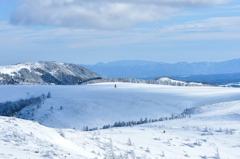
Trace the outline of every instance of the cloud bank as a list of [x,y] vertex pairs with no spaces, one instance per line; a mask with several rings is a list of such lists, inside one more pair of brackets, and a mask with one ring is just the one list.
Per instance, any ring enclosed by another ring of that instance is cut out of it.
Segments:
[[175,13],[182,9],[188,8],[207,7],[221,4],[230,2],[230,0],[22,0],[20,5],[13,11],[11,18],[11,23],[17,25],[40,25],[53,26],[72,27],[93,28],[107,30],[119,30],[129,28],[136,24],[141,23],[145,23],[168,19]]

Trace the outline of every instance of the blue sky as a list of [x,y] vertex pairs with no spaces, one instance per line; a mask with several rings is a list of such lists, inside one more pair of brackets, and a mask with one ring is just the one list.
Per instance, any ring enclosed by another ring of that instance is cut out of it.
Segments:
[[198,62],[205,61],[214,62],[240,58],[240,2],[236,0],[127,0],[64,0],[0,0],[0,65],[4,65],[13,64],[21,62],[52,61],[66,62],[82,64],[93,64],[99,62],[107,62],[119,60],[139,60],[158,61],[170,63],[181,62]]

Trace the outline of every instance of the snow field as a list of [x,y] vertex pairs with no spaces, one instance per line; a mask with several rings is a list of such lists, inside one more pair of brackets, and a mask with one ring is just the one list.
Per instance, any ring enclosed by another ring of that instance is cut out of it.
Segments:
[[[240,90],[235,88],[209,87],[198,87],[164,86],[145,84],[139,84],[117,83],[117,89],[113,88],[115,83],[106,83],[102,84],[97,84],[82,86],[4,86],[0,86],[0,102],[8,100],[13,101],[18,100],[21,98],[28,98],[31,96],[38,96],[43,93],[47,94],[50,90],[52,94],[52,98],[46,100],[39,110],[34,106],[23,109],[21,112],[24,118],[33,119],[46,126],[56,128],[74,128],[80,130],[85,126],[92,128],[96,127],[100,128],[104,125],[113,124],[116,122],[123,121],[127,122],[132,120],[137,121],[141,118],[146,119],[144,118],[152,119],[169,116],[173,113],[177,115],[183,112],[184,109],[194,107],[199,107],[205,105],[205,103],[210,104],[223,102],[227,102],[240,99]],[[27,109],[31,110],[34,108],[34,117],[27,114]],[[50,107],[53,106],[53,113],[51,112]],[[63,110],[59,110],[61,106],[63,106]]]
[[[33,119],[39,122],[7,117],[0,117],[0,158],[16,158],[20,159],[25,158],[97,158],[101,159],[106,158],[117,158],[121,159],[130,158],[138,159],[142,158],[153,159],[157,158],[178,159],[186,158],[201,159],[205,158],[214,159],[212,158],[235,159],[240,158],[240,100],[240,90],[235,88],[207,87],[187,87],[165,86],[141,84],[131,84],[117,83],[117,89],[113,87],[115,83],[106,83],[83,86],[0,86],[0,102],[8,100],[16,100],[29,97],[33,95],[37,96],[43,93],[47,94],[50,90],[52,94],[52,98],[46,100],[39,110],[34,105],[22,110],[23,116],[29,119]],[[127,121],[138,120],[145,117],[153,119],[165,116],[170,117],[173,112],[176,116],[183,112],[187,107],[193,117],[144,124],[131,127],[122,127],[86,132],[80,131],[83,126],[96,127],[100,127],[107,124],[113,125],[116,121]],[[34,117],[27,115],[26,109],[36,108]],[[53,114],[49,109],[53,106]],[[60,110],[60,106],[63,106],[63,110]]]

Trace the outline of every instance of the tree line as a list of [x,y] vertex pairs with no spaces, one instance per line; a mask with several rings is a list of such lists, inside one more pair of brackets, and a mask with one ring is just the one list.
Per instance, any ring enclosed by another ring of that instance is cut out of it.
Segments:
[[21,99],[17,101],[11,102],[13,101],[8,101],[0,103],[0,115],[3,116],[14,116],[12,115],[16,112],[22,111],[21,110],[24,108],[28,106],[36,104],[36,105],[40,105],[44,103],[46,99],[47,98],[51,98],[51,93],[50,91],[47,95],[43,94],[39,96],[35,97],[31,97],[26,99]]
[[[99,129],[107,129],[117,127],[127,127],[131,126],[130,127],[135,125],[139,125],[148,123],[159,122],[157,121],[173,120],[178,119],[185,118],[187,117],[186,113],[187,113],[185,108],[184,113],[180,114],[176,116],[177,115],[172,114],[171,117],[161,117],[157,119],[150,119],[146,118],[144,119],[142,118],[138,121],[130,121],[126,122],[122,121],[116,122],[112,125],[108,124],[109,125],[105,125],[101,128]],[[83,129],[83,131],[91,131],[98,130],[98,128],[97,127],[93,128],[88,128],[88,126],[84,126]],[[188,117],[191,118],[191,114],[189,114]]]

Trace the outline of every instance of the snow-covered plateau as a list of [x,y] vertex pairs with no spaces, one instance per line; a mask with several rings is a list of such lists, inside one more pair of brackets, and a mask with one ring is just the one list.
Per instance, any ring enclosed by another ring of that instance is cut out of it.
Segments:
[[[236,88],[212,87],[192,87],[129,83],[102,83],[98,84],[73,86],[30,85],[26,86],[22,85],[4,85],[0,86],[0,102],[11,101],[15,101],[51,92],[51,98],[48,98],[38,109],[36,105],[29,106],[20,111],[23,119],[12,117],[0,117],[0,158],[26,159],[49,158],[71,158],[75,159],[82,158],[134,158],[138,159],[142,158],[153,159],[159,158],[176,159],[188,158],[197,159],[209,158],[236,159],[240,158],[240,89]],[[112,125],[116,122],[120,122],[138,121],[142,118],[153,119],[157,119],[182,114],[187,107],[187,118],[160,121],[126,127],[115,127],[107,129],[99,129],[106,125]],[[97,131],[82,131],[83,126],[88,126],[89,128],[98,127]],[[116,84],[117,88],[113,87]]]

